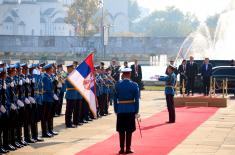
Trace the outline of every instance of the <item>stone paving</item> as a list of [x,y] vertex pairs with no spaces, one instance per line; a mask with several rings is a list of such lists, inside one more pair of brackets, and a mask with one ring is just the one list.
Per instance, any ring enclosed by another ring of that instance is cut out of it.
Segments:
[[[111,114],[107,116],[84,125],[77,128],[71,129],[66,129],[64,123],[64,116],[59,117],[54,119],[55,125],[55,130],[59,131],[59,135],[53,138],[45,139],[45,141],[41,143],[36,143],[13,152],[9,153],[11,155],[54,155],[52,154],[61,155],[72,155],[88,147],[109,137],[115,133],[115,124],[116,118],[113,112],[113,107],[110,107]],[[172,155],[184,155],[188,154],[203,155],[235,155],[235,100],[230,100],[227,108],[218,109],[217,113],[199,127],[171,152],[169,153]],[[142,119],[149,117],[156,113],[162,111],[166,106],[164,94],[163,92],[149,91],[143,91],[142,94],[141,105],[141,109],[140,111]],[[63,109],[66,107],[64,105]]]

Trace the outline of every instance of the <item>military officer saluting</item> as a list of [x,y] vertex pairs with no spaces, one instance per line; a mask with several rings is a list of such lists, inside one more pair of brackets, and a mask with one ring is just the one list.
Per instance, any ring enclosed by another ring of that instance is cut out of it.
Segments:
[[[123,76],[122,74],[123,80],[119,82],[115,85],[116,92],[115,90],[114,99],[114,110],[117,115],[117,122],[116,129],[119,133],[120,149],[119,154],[123,154],[124,153],[128,154],[133,152],[131,149],[131,145],[132,133],[136,130],[135,119],[135,118],[139,111],[139,89],[138,84],[130,80],[131,74],[131,69],[129,68],[122,69]],[[125,140],[126,138],[126,152],[124,152]]]
[[166,97],[167,107],[169,114],[169,122],[166,123],[175,123],[175,114],[174,97],[175,91],[174,87],[176,82],[176,76],[174,72],[176,68],[174,67],[176,66],[170,65],[167,67],[167,71],[168,75],[165,77],[161,77],[160,76],[159,81],[165,81],[165,93]]

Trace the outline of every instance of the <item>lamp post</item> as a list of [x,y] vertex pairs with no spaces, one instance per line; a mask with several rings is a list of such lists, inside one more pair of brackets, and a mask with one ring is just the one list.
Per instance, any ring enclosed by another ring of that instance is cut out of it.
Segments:
[[101,32],[100,30],[101,42],[101,49],[103,57],[104,59],[105,57],[105,52],[104,37],[104,1],[103,0],[99,0],[99,4],[101,8],[101,23],[100,28]]

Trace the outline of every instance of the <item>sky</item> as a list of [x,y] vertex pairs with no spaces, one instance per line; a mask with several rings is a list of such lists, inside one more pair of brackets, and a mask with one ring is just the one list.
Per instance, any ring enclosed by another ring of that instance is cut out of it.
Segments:
[[148,8],[150,11],[159,10],[164,10],[166,7],[171,6],[175,6],[175,7],[180,9],[183,13],[189,12],[196,15],[200,21],[204,21],[209,16],[219,13],[228,8],[232,1],[234,2],[235,0],[137,0],[140,6],[144,8]]

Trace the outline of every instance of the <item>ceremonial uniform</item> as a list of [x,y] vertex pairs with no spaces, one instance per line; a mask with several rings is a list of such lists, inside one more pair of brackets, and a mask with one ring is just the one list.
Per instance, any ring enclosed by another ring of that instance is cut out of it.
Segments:
[[169,115],[169,123],[174,123],[175,121],[175,114],[174,97],[175,91],[174,87],[176,82],[176,76],[174,72],[173,71],[170,75],[170,73],[165,77],[161,77],[160,76],[159,81],[165,81],[165,91],[167,106],[168,111]]
[[[119,132],[120,146],[121,149],[119,153],[123,153],[124,147],[125,139],[126,137],[126,153],[127,153],[131,152],[130,148],[131,144],[131,140],[132,134],[136,129],[135,120],[135,116],[139,111],[139,88],[137,83],[133,82],[129,79],[123,79],[123,80],[119,82],[115,85],[116,91],[114,95],[114,110],[117,115],[117,119],[116,130]],[[127,68],[123,70],[128,72],[132,70]]]
[[[66,89],[66,93],[65,97],[67,102],[66,106],[65,119],[65,123],[67,128],[73,127],[72,124],[76,125],[77,126],[81,121],[81,114],[82,110],[81,108],[82,100],[82,96],[80,94],[68,80],[67,79],[65,83]],[[72,117],[73,114],[73,122],[71,121]]]
[[11,151],[12,150],[16,150],[16,148],[15,147],[11,145],[11,136],[12,128],[10,120],[10,116],[11,104],[9,98],[9,96],[7,92],[8,90],[6,82],[6,70],[2,68],[0,71],[1,73],[1,79],[0,83],[1,89],[0,96],[1,94],[1,112],[0,110],[1,116],[1,123],[4,124],[0,127],[1,129],[0,134],[3,133],[2,140],[3,150],[7,150]]
[[0,137],[0,152],[5,153],[8,151],[15,150],[16,148],[10,144],[10,128],[11,130],[10,124],[10,120],[9,116],[10,112],[10,105],[9,101],[7,97],[7,88],[5,79],[6,81],[6,72],[5,68],[0,68],[0,73],[1,77],[0,82],[0,97],[1,100],[0,105]]
[[16,94],[17,98],[18,112],[17,127],[16,131],[17,135],[17,142],[21,144],[22,145],[28,145],[28,143],[23,140],[22,135],[22,129],[24,125],[25,115],[25,102],[24,104],[25,95],[24,91],[25,91],[23,84],[23,79],[24,81],[23,75],[21,73],[21,66],[18,62],[15,66],[17,70],[17,75],[14,77],[16,85]]
[[[50,137],[54,135],[55,135],[53,129],[53,120],[54,114],[51,109],[52,109],[53,104],[54,100],[54,96],[53,81],[52,76],[47,73],[44,73],[42,78],[43,86],[43,112],[41,124],[42,126],[42,136],[45,137]],[[53,67],[51,66],[53,65],[49,64],[43,67],[45,69],[49,69]]]
[[6,79],[7,90],[6,88],[7,99],[10,107],[9,108],[9,120],[8,124],[9,130],[9,138],[10,144],[16,148],[19,148],[23,146],[17,142],[16,135],[16,130],[18,125],[18,116],[19,118],[18,111],[18,107],[16,103],[17,103],[16,89],[15,85],[16,86],[14,78],[12,72],[12,70],[15,70],[15,65],[10,65],[8,68],[8,72],[9,76]]

